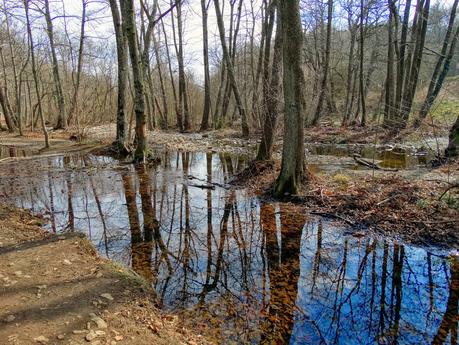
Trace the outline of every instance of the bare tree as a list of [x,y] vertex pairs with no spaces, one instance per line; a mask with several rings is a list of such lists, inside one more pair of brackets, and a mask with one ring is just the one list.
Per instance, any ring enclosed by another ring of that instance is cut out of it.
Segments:
[[47,31],[51,53],[53,74],[55,90],[55,94],[58,106],[59,113],[58,115],[58,119],[55,129],[63,129],[67,127],[67,119],[63,89],[61,78],[59,70],[59,64],[57,59],[54,36],[54,31],[53,24],[51,16],[49,4],[49,0],[44,0],[45,8],[44,14],[46,19]]
[[300,186],[305,176],[304,155],[304,133],[303,129],[305,104],[304,95],[304,78],[301,63],[301,55],[297,52],[302,51],[303,39],[303,35],[300,18],[299,0],[283,0],[280,4],[280,10],[282,30],[283,64],[284,114],[284,141],[282,158],[281,171],[274,188],[275,195],[282,196],[285,194],[297,194]]

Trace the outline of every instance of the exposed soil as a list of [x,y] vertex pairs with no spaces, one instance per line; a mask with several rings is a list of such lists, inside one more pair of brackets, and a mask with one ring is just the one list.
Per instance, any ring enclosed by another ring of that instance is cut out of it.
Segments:
[[204,338],[185,329],[177,317],[163,314],[155,308],[153,292],[147,287],[139,276],[131,272],[97,256],[95,249],[85,238],[78,234],[55,235],[47,233],[40,228],[42,220],[23,211],[1,205],[0,210],[0,300],[0,344],[91,344],[96,345],[113,344],[202,344],[207,343]]

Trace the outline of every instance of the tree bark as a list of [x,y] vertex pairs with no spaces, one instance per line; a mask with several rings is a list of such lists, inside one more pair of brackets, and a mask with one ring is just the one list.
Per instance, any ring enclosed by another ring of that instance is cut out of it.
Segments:
[[445,152],[446,157],[458,157],[459,155],[459,116],[458,116],[455,123],[452,127],[450,131],[449,138],[449,144]]
[[275,38],[271,77],[271,81],[265,81],[269,84],[264,91],[264,99],[265,103],[264,110],[264,117],[263,134],[257,155],[257,160],[267,160],[271,159],[272,153],[272,149],[278,114],[280,86],[280,80],[282,65],[282,25],[279,12],[279,0],[274,0],[274,5],[277,9],[277,15],[278,17]]
[[204,70],[204,105],[201,125],[200,130],[205,132],[209,127],[209,119],[211,107],[210,79],[209,63],[208,46],[208,5],[206,5],[207,0],[201,0],[201,4],[203,32],[203,48]]
[[59,69],[59,66],[56,53],[54,38],[54,32],[53,25],[50,12],[49,4],[49,0],[44,0],[45,8],[45,16],[47,27],[47,33],[49,40],[50,47],[52,60],[52,66],[56,97],[59,112],[58,119],[55,129],[65,129],[67,126],[67,117],[65,107],[65,102]]
[[328,78],[330,61],[331,45],[332,18],[333,14],[333,0],[328,0],[327,21],[326,45],[325,49],[325,53],[322,82],[321,83],[321,88],[317,108],[311,125],[317,125],[322,114],[323,103],[326,95]]
[[42,106],[41,94],[39,84],[39,80],[37,71],[36,66],[34,46],[31,24],[29,13],[29,0],[23,0],[24,7],[26,16],[26,23],[28,39],[30,50],[32,66],[32,71],[35,87],[37,98],[37,103],[40,121],[45,141],[45,148],[50,148],[48,133],[46,127]]
[[457,8],[459,0],[455,0],[452,8],[448,25],[442,48],[440,55],[438,59],[430,82],[428,91],[424,102],[417,118],[414,123],[415,128],[419,127],[429,112],[441,89],[444,80],[449,70],[451,61],[454,55],[456,45],[459,33],[459,29],[457,29],[453,37],[451,38],[453,31]]
[[274,194],[279,197],[288,194],[297,194],[299,187],[303,180],[305,172],[304,161],[304,134],[303,130],[305,105],[304,94],[304,77],[301,65],[302,65],[301,56],[298,52],[302,52],[303,46],[303,36],[300,18],[299,0],[282,0],[280,5],[282,31],[283,63],[283,71],[284,107],[284,139],[281,171],[274,188]]
[[248,126],[246,112],[243,106],[242,100],[239,91],[234,73],[234,69],[233,66],[226,42],[225,36],[225,32],[223,19],[220,8],[219,0],[214,0],[215,9],[221,44],[222,44],[223,56],[226,66],[233,93],[234,94],[238,110],[241,117],[242,125],[241,123],[242,131],[242,135],[247,138],[250,134],[249,128]]
[[126,38],[128,43],[132,70],[134,89],[134,107],[136,123],[135,126],[135,135],[136,147],[134,155],[134,162],[139,163],[144,162],[146,157],[146,127],[145,108],[144,85],[144,81],[143,68],[138,45],[134,5],[133,0],[121,0],[124,4],[124,9],[122,5],[123,17],[126,33]]
[[[117,0],[110,0],[111,11],[114,25],[117,51],[117,60],[118,66],[117,71],[118,75],[117,86],[117,104],[116,127],[116,140],[114,144],[120,148],[124,148],[126,143],[126,100],[127,78],[127,66],[128,62],[127,55],[127,48],[125,34],[125,30],[122,22],[120,10],[118,7]],[[121,0],[120,7],[122,8],[123,4]]]

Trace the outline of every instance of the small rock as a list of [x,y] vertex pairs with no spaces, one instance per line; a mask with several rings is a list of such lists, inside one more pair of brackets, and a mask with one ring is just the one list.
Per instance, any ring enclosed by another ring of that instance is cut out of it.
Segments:
[[107,333],[105,331],[97,330],[95,331],[96,335],[101,336],[105,335]]
[[96,338],[97,338],[97,334],[93,331],[92,330],[85,336],[85,340],[89,342],[90,342]]
[[13,315],[9,315],[3,320],[8,323],[12,322],[17,318]]
[[33,339],[36,342],[42,344],[47,344],[49,341],[49,339],[41,335],[42,336],[39,336]]
[[63,334],[59,334],[58,336],[57,334],[57,339],[60,340],[64,340],[65,339],[65,335]]
[[87,333],[87,330],[73,330],[73,332],[71,333],[76,334],[83,334]]
[[102,294],[100,296],[110,301],[112,301],[115,299],[110,295],[112,294],[106,293]]
[[93,313],[90,314],[91,321],[95,322],[98,328],[102,328],[104,329],[108,327],[106,322],[104,320]]

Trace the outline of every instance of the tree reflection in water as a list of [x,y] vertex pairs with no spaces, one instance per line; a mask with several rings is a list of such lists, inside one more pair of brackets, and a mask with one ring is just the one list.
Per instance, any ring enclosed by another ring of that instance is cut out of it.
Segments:
[[162,163],[155,167],[138,167],[123,165],[108,157],[82,156],[57,157],[13,163],[0,172],[0,194],[9,202],[47,215],[50,221],[49,230],[85,232],[102,255],[130,266],[155,288],[165,308],[180,311],[187,310],[187,321],[198,327],[205,325],[210,327],[217,342],[277,344],[285,343],[296,344],[427,344],[457,343],[459,268],[458,258],[441,251],[430,252],[384,239],[346,237],[340,227],[307,215],[290,205],[264,202],[245,191],[225,188],[225,183],[245,165],[242,159],[223,154],[161,152]]

